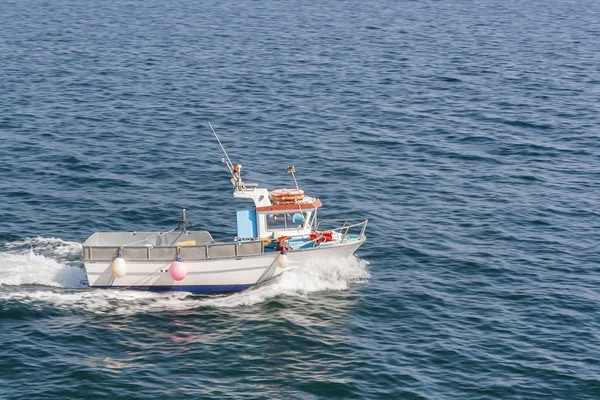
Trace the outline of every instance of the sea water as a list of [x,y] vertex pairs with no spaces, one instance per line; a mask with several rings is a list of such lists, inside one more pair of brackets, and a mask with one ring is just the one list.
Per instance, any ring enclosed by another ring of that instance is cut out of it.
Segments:
[[[596,1],[285,1],[129,1],[11,0],[0,3],[0,399],[194,399],[198,398],[299,399],[600,399],[600,273],[598,200],[600,193],[600,4]],[[353,258],[326,260],[306,265],[249,291],[218,296],[87,289],[80,244],[95,231],[164,231],[176,227],[183,207],[196,230],[210,230],[217,240],[231,240],[235,233],[235,212],[252,206],[231,196],[232,186],[207,122],[212,122],[233,162],[243,164],[243,179],[272,189],[294,185],[284,167],[295,164],[299,186],[323,202],[320,219],[369,218],[368,239]]]

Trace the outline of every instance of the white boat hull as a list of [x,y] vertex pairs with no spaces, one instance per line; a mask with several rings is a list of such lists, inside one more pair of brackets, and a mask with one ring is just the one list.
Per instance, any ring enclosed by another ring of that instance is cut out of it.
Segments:
[[170,261],[127,261],[127,274],[121,278],[116,278],[112,275],[109,261],[85,261],[85,267],[90,288],[125,288],[135,290],[174,291],[186,291],[196,293],[217,293],[241,291],[272,277],[275,270],[275,262],[280,254],[265,254],[258,256],[240,257],[233,259],[190,260],[184,262],[188,273],[182,281],[175,281],[169,274]]
[[336,259],[349,257],[367,240],[364,238],[358,240],[344,243],[338,243],[330,245],[323,245],[319,247],[304,249],[291,250],[287,252],[288,262],[288,266],[285,268],[277,267],[275,270],[274,277],[286,271],[300,267],[304,264],[311,261],[317,260]]
[[[97,233],[84,244],[84,265],[86,270],[89,286],[93,288],[116,288],[138,290],[167,291],[183,291],[195,293],[220,293],[241,291],[275,277],[286,271],[300,267],[308,261],[349,257],[365,241],[364,237],[342,242],[338,241],[323,243],[310,248],[289,250],[284,257],[277,251],[263,251],[262,242],[220,244],[211,243],[179,248],[187,272],[182,280],[177,281],[172,278],[169,269],[176,253],[177,246],[155,247],[120,247],[117,241],[131,240],[130,236],[145,237],[153,233]],[[122,272],[117,273],[110,267],[117,253],[122,254],[122,259],[125,265]],[[203,232],[189,233],[186,238],[192,237],[201,238]],[[165,242],[171,243],[173,238],[166,238],[162,235]]]

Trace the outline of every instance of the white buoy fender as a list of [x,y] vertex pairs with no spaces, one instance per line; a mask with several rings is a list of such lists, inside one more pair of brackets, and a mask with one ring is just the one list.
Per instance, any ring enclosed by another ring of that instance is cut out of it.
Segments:
[[123,256],[117,256],[112,262],[110,266],[112,275],[116,278],[121,278],[125,276],[127,272],[127,265],[125,261],[122,257]]
[[178,281],[180,281],[184,279],[187,275],[187,267],[181,258],[177,258],[177,259],[171,262],[169,269],[169,273],[173,280]]
[[281,252],[281,253],[277,259],[276,262],[277,267],[282,268],[287,268],[289,264],[289,262],[287,254],[285,252]]

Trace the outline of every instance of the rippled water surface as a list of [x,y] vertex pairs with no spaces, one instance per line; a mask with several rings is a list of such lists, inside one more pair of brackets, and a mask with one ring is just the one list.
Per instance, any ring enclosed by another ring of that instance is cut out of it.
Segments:
[[[8,0],[0,3],[0,399],[198,398],[357,399],[600,399],[600,213],[598,209],[600,166],[600,4],[596,1],[305,1],[130,1]],[[235,235],[235,210],[248,204],[234,201],[218,147],[206,123],[211,120],[235,162],[243,163],[246,179],[273,188],[292,184],[284,165],[295,164],[300,185],[325,203],[321,218],[369,217],[368,240],[354,258],[312,263],[253,290],[226,296],[88,290],[81,260],[81,244],[92,232],[112,230],[165,230],[174,227],[184,206],[195,228],[210,230],[219,241]]]

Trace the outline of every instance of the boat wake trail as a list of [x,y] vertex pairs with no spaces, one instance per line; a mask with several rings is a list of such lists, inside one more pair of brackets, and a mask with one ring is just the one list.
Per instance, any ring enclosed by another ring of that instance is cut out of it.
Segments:
[[15,286],[26,285],[37,285],[67,288],[78,288],[85,287],[86,276],[81,264],[81,244],[74,242],[70,242],[55,238],[44,238],[38,237],[3,244],[4,251],[0,252],[0,286],[5,285]]

